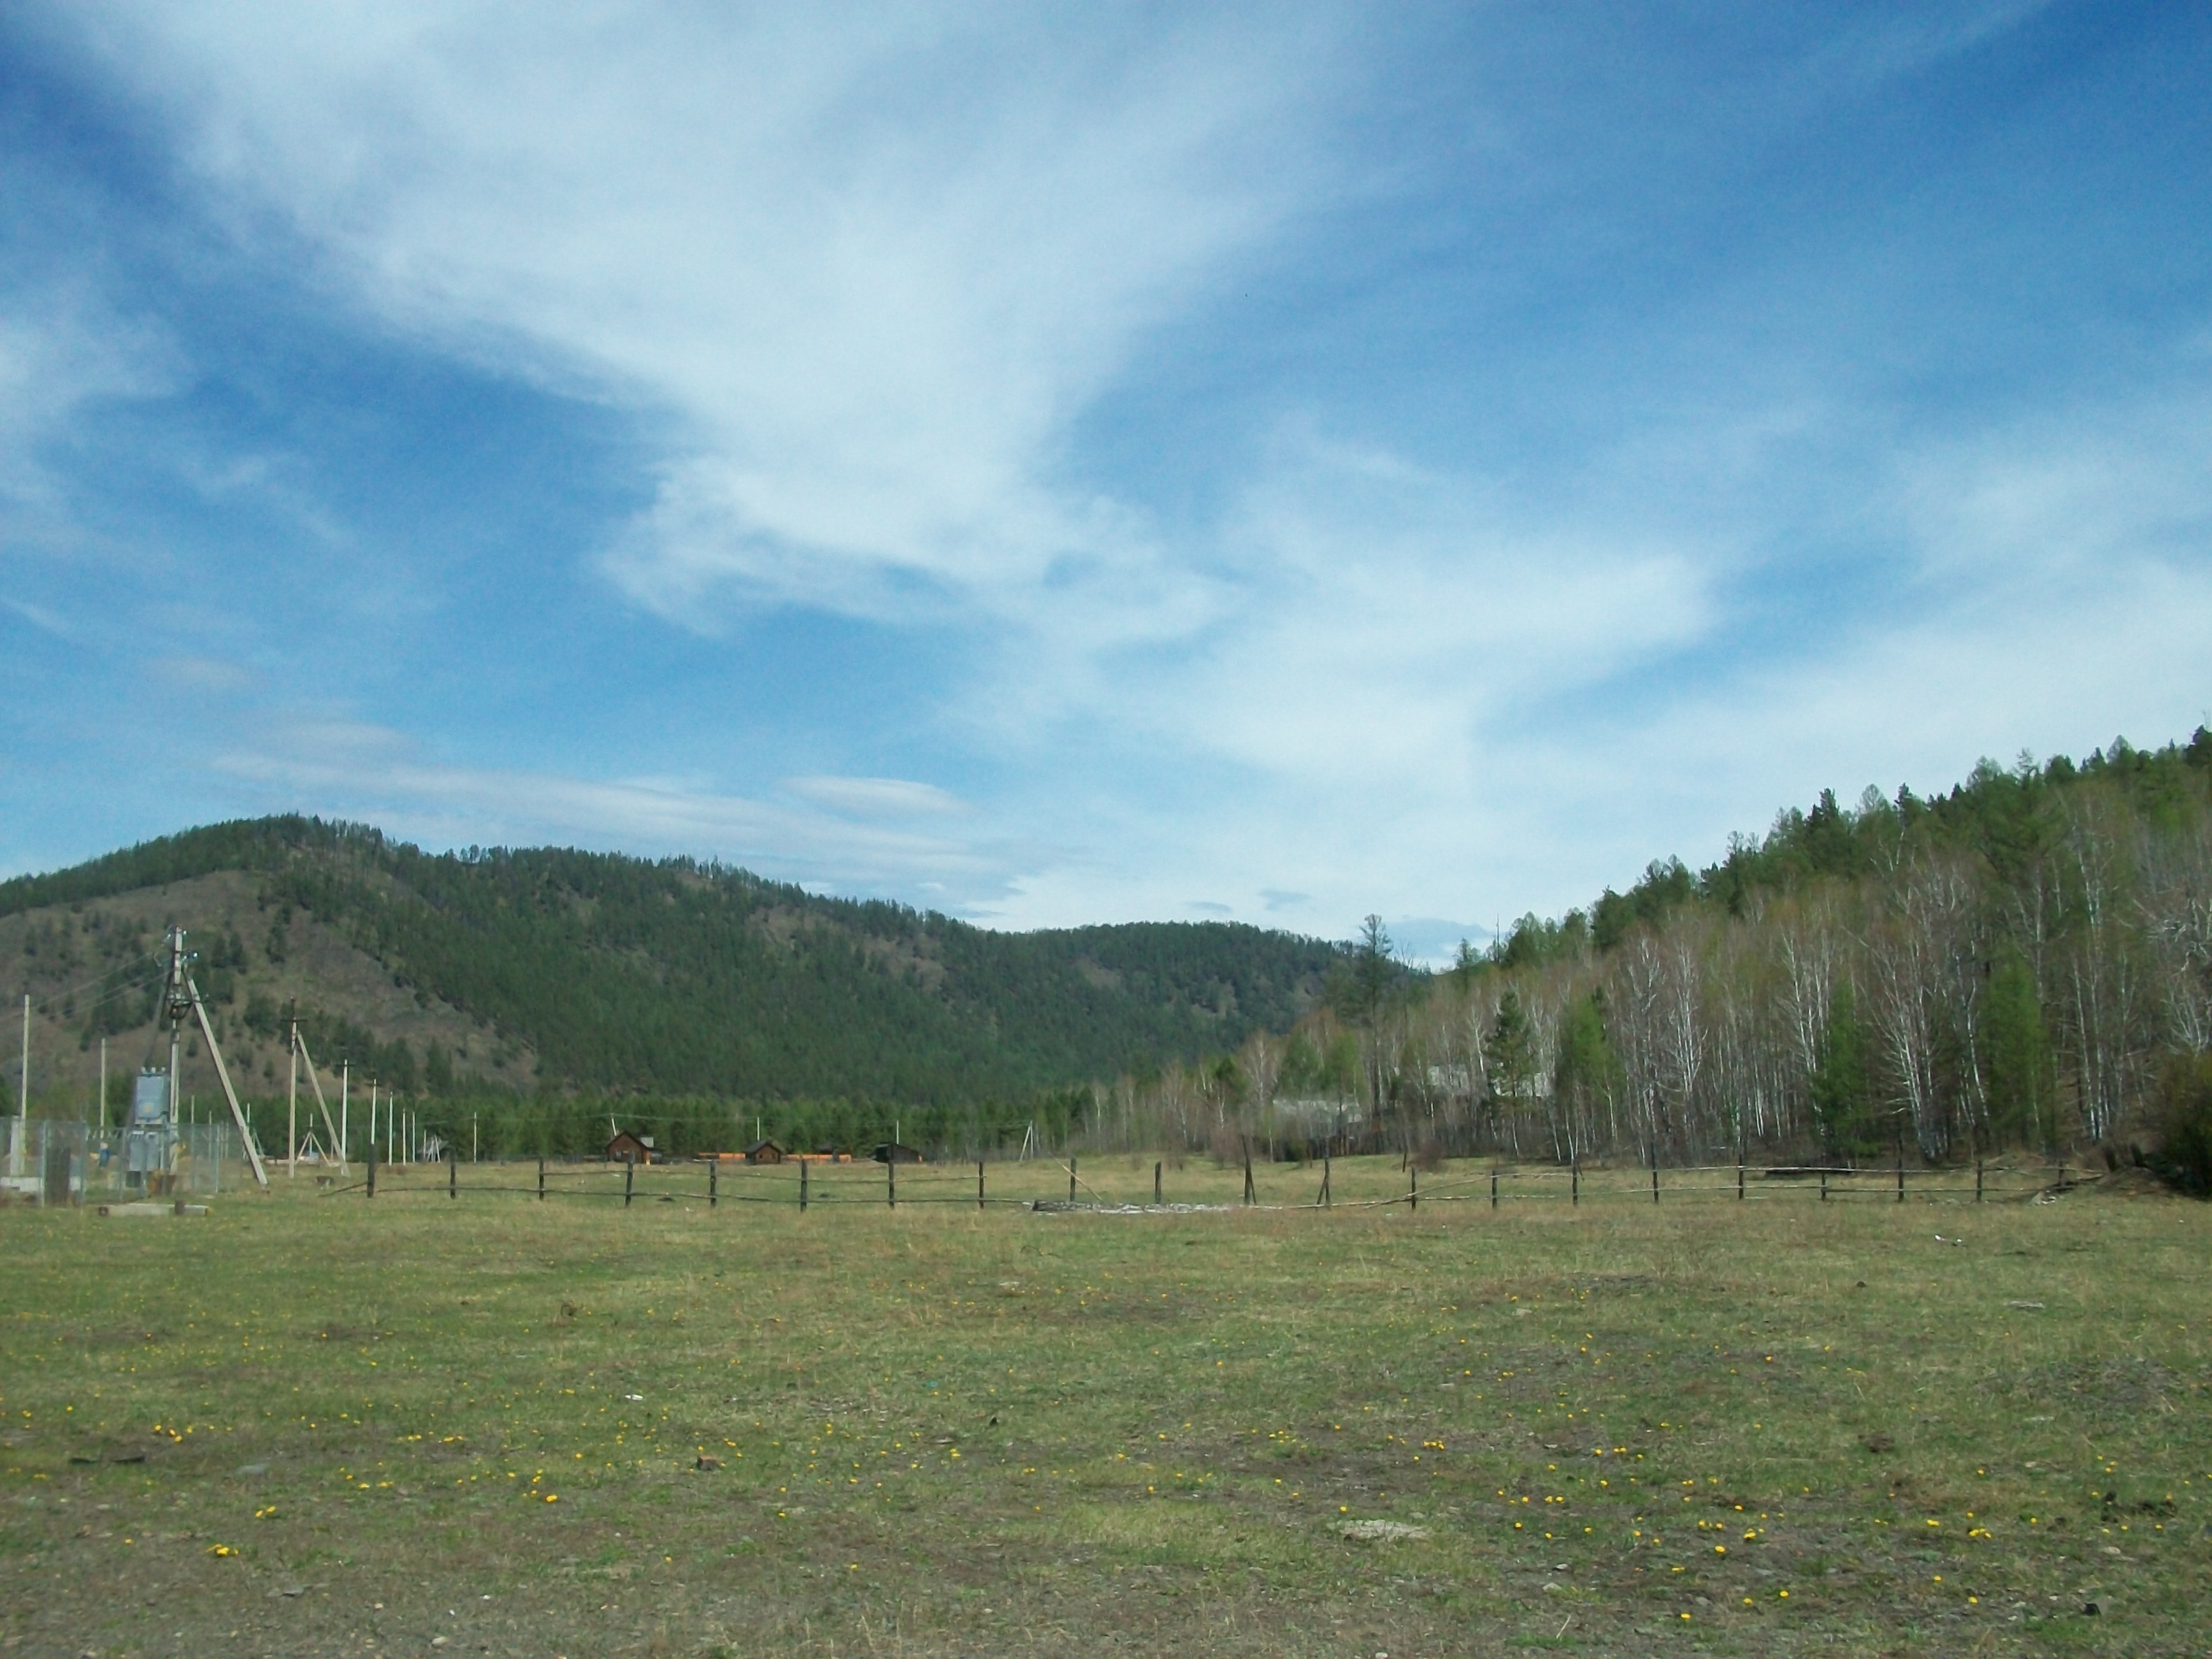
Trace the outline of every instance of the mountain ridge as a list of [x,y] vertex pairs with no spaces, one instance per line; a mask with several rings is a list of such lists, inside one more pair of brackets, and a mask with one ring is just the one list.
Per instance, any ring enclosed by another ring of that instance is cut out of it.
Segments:
[[[288,1000],[298,1000],[311,1045],[328,1061],[358,1060],[405,1091],[437,1095],[544,1089],[774,1099],[833,1097],[935,1107],[1080,1085],[1235,1044],[1253,1029],[1285,1029],[1318,997],[1340,953],[1336,945],[1233,922],[1142,923],[1004,934],[888,902],[823,897],[717,863],[544,848],[429,853],[365,825],[291,815],[201,826],[53,872],[0,882],[0,969],[32,990],[49,1052],[90,1056],[95,1039],[148,1028],[154,1011],[143,970],[158,928],[172,920],[191,927],[203,984],[227,1034],[264,1067]],[[82,1061],[49,1067],[48,1088],[84,1082]]]

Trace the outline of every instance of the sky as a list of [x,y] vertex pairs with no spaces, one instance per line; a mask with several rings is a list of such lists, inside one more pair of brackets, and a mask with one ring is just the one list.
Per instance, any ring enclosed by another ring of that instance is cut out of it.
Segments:
[[2212,708],[2212,9],[2132,3],[1240,5],[186,5],[87,3],[0,9],[0,873],[51,868],[198,823],[290,810],[368,822],[430,848],[547,843],[717,859],[826,892],[884,896],[1002,927],[1218,916],[1343,939],[1374,912],[1415,959],[1628,885],[1656,856],[1706,862],[1823,788],[1943,789],[1978,761],[2185,738]]

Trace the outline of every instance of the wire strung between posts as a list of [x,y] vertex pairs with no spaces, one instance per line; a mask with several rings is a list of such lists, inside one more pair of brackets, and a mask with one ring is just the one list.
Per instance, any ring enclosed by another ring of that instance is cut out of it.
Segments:
[[[1520,1170],[1491,1169],[1434,1182],[1419,1195],[1434,1203],[1481,1202],[1486,1183],[1492,1204],[1504,1197],[1533,1201],[1548,1195],[1532,1188],[1572,1182],[1579,1196],[1642,1198],[1644,1170],[1619,1172],[1627,1178],[1617,1184],[1596,1181],[1589,1169]],[[380,1188],[386,1195],[474,1194],[617,1200],[623,1192],[610,1185],[616,1170],[599,1167],[547,1171],[551,1179],[544,1188],[494,1182],[459,1186],[457,1166],[417,1184],[397,1175],[396,1170],[425,1166],[381,1166]],[[1830,1196],[1868,1200],[1889,1198],[1895,1167],[1781,1166],[1759,1170],[1759,1198],[1789,1198],[1806,1188],[1815,1176],[1824,1176]],[[1080,1176],[1072,1159],[1048,1164],[1091,1194],[1094,1202],[1075,1210],[1135,1213],[1246,1209],[1279,1212],[1329,1208],[1383,1209],[1414,1202],[1410,1190],[1326,1205],[1319,1200],[1288,1203],[1150,1205],[1113,1200]],[[1989,1185],[1987,1176],[2014,1174],[2013,1167],[1983,1165],[1971,1171],[1925,1170],[1916,1173],[1923,1201],[1978,1202],[1984,1191],[2001,1200],[2068,1190],[2065,1165],[2057,1166],[2057,1179],[2021,1187]],[[981,1199],[950,1168],[911,1176],[901,1202],[1018,1209],[1067,1209],[1067,1201],[1050,1198],[993,1196]],[[737,1172],[729,1187],[709,1192],[685,1188],[637,1194],[649,1201],[714,1206],[720,1200],[789,1207],[792,1194],[743,1190],[776,1178],[764,1170]],[[1738,1194],[1749,1165],[1676,1165],[1666,1190],[1680,1194]],[[884,1189],[860,1177],[857,1164],[852,1175],[814,1182],[810,1202],[878,1207]],[[365,1180],[324,1189],[317,1196],[332,1197],[366,1190]],[[947,1188],[957,1180],[961,1190],[931,1190],[913,1183],[935,1182]],[[1681,1179],[1703,1175],[1727,1176],[1718,1182]]]
[[[149,975],[111,987],[106,993],[84,1005],[88,1011],[129,993],[149,988],[167,977],[167,970],[165,960],[164,965]],[[112,973],[120,969],[112,969],[94,978],[67,989],[30,998],[31,1006],[34,1012],[46,1009],[57,1003],[65,1001],[79,994],[106,983]],[[122,964],[125,967],[135,965],[135,962]]]

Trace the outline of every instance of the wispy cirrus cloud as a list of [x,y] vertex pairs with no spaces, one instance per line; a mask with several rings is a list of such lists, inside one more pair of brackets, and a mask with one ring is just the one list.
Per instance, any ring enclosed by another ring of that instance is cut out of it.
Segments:
[[958,904],[986,902],[1003,893],[1018,854],[987,837],[925,833],[878,820],[923,815],[882,810],[892,799],[929,802],[923,812],[944,815],[951,799],[926,787],[879,780],[815,780],[821,797],[823,811],[738,797],[663,779],[603,778],[454,764],[428,756],[410,736],[371,721],[327,719],[286,722],[219,755],[214,764],[226,776],[264,795],[267,810],[316,801],[323,811],[362,819],[440,844],[527,844],[552,842],[650,853],[716,856],[781,878],[887,890],[927,890]]
[[1136,343],[1328,185],[1315,118],[1337,25],[1322,7],[1255,31],[1234,18],[1068,27],[1060,17],[918,6],[709,21],[703,14],[585,7],[518,33],[495,9],[352,5],[305,15],[265,4],[196,18],[152,6],[114,8],[111,64],[172,113],[193,167],[249,216],[275,211],[294,228],[337,289],[389,319],[562,386],[633,404],[659,428],[654,501],[611,543],[607,569],[632,597],[692,626],[710,619],[719,594],[901,614],[939,592],[988,605],[1069,558],[1140,558],[1124,516],[1059,477],[1067,422],[1125,366]]
[[906,780],[858,777],[813,776],[785,780],[785,790],[814,805],[849,817],[867,820],[896,820],[968,816],[975,811],[973,805],[936,786]]
[[118,307],[90,280],[31,276],[0,291],[0,508],[21,516],[59,517],[66,513],[65,491],[44,448],[65,439],[79,412],[99,401],[154,398],[174,387],[180,368],[176,344],[159,325]]

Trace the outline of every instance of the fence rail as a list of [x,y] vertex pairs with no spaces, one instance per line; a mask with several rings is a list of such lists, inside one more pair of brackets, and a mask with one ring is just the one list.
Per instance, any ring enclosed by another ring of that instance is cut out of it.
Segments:
[[[2010,1158],[1944,1167],[1718,1164],[1662,1166],[1528,1166],[1461,1160],[1426,1170],[1374,1155],[1295,1164],[1176,1164],[1118,1157],[896,1164],[812,1159],[756,1166],[722,1159],[646,1164],[597,1161],[386,1162],[372,1155],[340,1182],[329,1169],[304,1170],[324,1196],[398,1199],[511,1197],[538,1201],[779,1206],[807,1212],[818,1206],[919,1206],[1101,1212],[1373,1209],[1440,1205],[1510,1206],[1731,1201],[1976,1203],[2050,1197],[2101,1178],[2079,1165]],[[0,1202],[56,1205],[229,1191],[246,1185],[243,1149],[228,1124],[185,1126],[160,1146],[70,1121],[0,1119]]]
[[1298,1166],[1273,1165],[1228,1170],[1167,1172],[1166,1164],[1085,1170],[1079,1159],[928,1165],[812,1162],[754,1166],[699,1160],[662,1164],[524,1162],[364,1164],[353,1182],[329,1188],[326,1195],[410,1199],[506,1196],[538,1201],[781,1206],[803,1212],[823,1206],[914,1206],[1108,1212],[1418,1208],[1424,1205],[1665,1205],[1668,1201],[1961,1203],[2027,1200],[2090,1184],[2099,1177],[2078,1166],[1990,1160],[1950,1169],[1735,1164],[1632,1168],[1490,1166],[1390,1170],[1389,1159],[1361,1158]]

